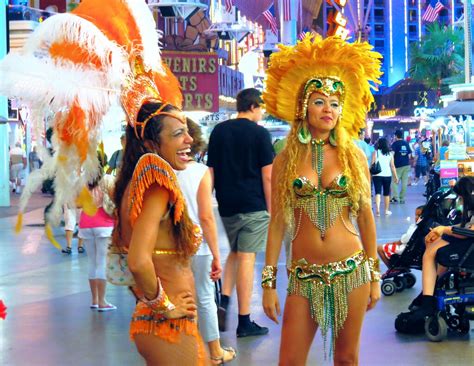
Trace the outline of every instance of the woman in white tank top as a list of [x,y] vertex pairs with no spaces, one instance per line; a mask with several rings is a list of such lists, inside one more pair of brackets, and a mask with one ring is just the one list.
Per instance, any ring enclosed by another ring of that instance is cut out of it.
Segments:
[[380,209],[382,188],[383,188],[383,192],[385,208],[385,215],[392,215],[391,211],[389,210],[390,200],[390,189],[392,178],[398,183],[398,178],[394,163],[393,155],[389,148],[388,143],[386,138],[380,138],[377,143],[377,147],[372,156],[372,162],[378,161],[381,168],[381,172],[372,176],[375,192],[376,216],[380,216]]
[[[198,326],[204,341],[208,344],[212,363],[217,365],[229,362],[236,357],[236,351],[230,347],[221,347],[217,315],[217,306],[215,302],[215,293],[213,281],[217,281],[221,276],[222,269],[220,259],[216,221],[213,213],[212,196],[213,187],[211,173],[206,165],[192,161],[185,170],[176,172],[181,190],[185,198],[189,216],[193,222],[202,228],[204,240],[197,253],[193,256],[191,265],[195,281],[198,313]],[[187,119],[189,133],[194,140],[191,149],[191,156],[195,156],[204,145],[201,136],[200,127],[189,119]]]

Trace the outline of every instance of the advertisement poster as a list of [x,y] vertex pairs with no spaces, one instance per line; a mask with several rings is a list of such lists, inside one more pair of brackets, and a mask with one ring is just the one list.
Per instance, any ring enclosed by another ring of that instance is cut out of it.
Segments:
[[454,179],[455,180],[459,179],[458,178],[458,164],[456,160],[441,160],[440,163],[440,179],[441,187],[445,187],[449,186],[449,181]]

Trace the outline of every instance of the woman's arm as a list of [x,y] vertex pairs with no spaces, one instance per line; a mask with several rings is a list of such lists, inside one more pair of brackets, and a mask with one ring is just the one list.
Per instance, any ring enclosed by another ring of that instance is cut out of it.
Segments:
[[276,290],[276,272],[278,261],[285,232],[284,214],[279,204],[279,198],[277,191],[279,173],[283,166],[281,153],[275,157],[273,165],[271,181],[271,192],[272,208],[267,240],[265,265],[262,277],[267,279],[266,283],[261,285],[264,286],[262,303],[265,314],[273,321],[278,324],[277,316],[281,314],[278,296]]
[[394,159],[393,154],[391,154],[390,165],[391,170],[393,178],[394,178],[396,184],[397,182],[398,184],[398,177],[396,169],[394,163]]
[[[380,287],[378,279],[374,277],[374,271],[381,271],[377,268],[378,266],[377,248],[376,241],[376,228],[373,213],[370,204],[366,204],[361,207],[357,218],[357,222],[364,251],[371,262],[371,274],[372,278],[370,286],[370,301],[366,310],[372,309],[380,298]],[[367,178],[367,182],[370,182],[370,174],[367,165],[364,165],[365,174]],[[361,155],[358,161],[363,161]],[[370,192],[370,187],[368,187],[368,192]],[[381,275],[378,272],[378,277]],[[367,197],[370,201],[370,197]]]
[[152,254],[157,240],[159,229],[159,224],[161,220],[166,213],[168,207],[169,193],[165,188],[157,185],[152,185],[145,193],[143,199],[143,205],[141,211],[134,224],[132,234],[131,241],[129,246],[128,261],[129,268],[133,275],[137,286],[144,294],[145,298],[150,299],[154,299],[158,294],[158,286],[154,266],[152,259]]
[[208,245],[212,254],[213,258],[211,277],[213,280],[217,280],[220,276],[222,270],[220,262],[220,255],[218,243],[218,238],[217,227],[213,211],[212,202],[212,179],[210,170],[208,169],[204,175],[200,183],[197,194],[198,214],[204,238]]
[[278,261],[285,232],[284,214],[281,210],[279,203],[279,197],[277,193],[278,178],[282,164],[281,159],[282,161],[281,155],[277,155],[274,161],[271,178],[271,203],[272,209],[268,232],[266,248],[265,264],[268,265],[276,266]]

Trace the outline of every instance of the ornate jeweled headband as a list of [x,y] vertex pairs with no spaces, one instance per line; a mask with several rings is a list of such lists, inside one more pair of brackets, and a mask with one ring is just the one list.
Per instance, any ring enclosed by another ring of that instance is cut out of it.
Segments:
[[298,104],[297,118],[300,120],[304,120],[306,117],[309,99],[312,93],[317,92],[322,94],[327,97],[336,95],[340,98],[341,109],[344,103],[345,91],[343,82],[337,77],[333,76],[327,77],[312,77],[304,84],[302,89],[300,93],[300,97],[301,103]]

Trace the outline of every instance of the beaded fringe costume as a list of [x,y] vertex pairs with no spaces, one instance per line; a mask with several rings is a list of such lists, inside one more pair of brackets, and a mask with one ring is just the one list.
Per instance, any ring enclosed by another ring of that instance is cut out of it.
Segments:
[[[206,353],[202,339],[198,330],[197,319],[182,318],[178,319],[167,319],[162,315],[154,313],[148,306],[139,301],[132,316],[130,331],[130,338],[133,342],[136,335],[142,334],[153,335],[167,342],[172,345],[182,343],[182,334],[195,338],[196,342],[188,346],[195,348],[183,353],[182,345],[179,349],[174,349],[168,345],[166,351],[169,355],[169,358],[174,360],[181,364],[190,364],[198,366],[202,366],[206,365]],[[194,359],[186,360],[186,357]],[[197,360],[193,355],[197,355]]]
[[348,294],[354,289],[370,281],[371,277],[368,263],[364,251],[360,251],[343,260],[322,265],[310,264],[304,259],[293,261],[290,270],[289,282],[287,291],[289,295],[297,295],[302,296],[308,299],[310,307],[311,316],[320,327],[325,347],[329,330],[331,334],[330,352],[335,349],[335,341],[340,331],[343,327],[348,313]]

